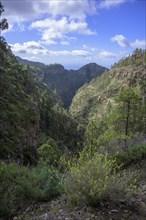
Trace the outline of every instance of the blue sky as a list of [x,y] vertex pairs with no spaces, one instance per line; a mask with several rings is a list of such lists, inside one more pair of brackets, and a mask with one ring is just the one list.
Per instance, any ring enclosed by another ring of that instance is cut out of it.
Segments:
[[105,67],[109,67],[116,62],[122,57],[131,54],[135,48],[146,49],[146,26],[145,22],[146,18],[146,0],[44,0],[2,0],[2,4],[4,5],[5,13],[2,15],[7,18],[9,23],[9,29],[3,33],[3,34],[7,41],[9,43],[14,54],[26,59],[42,62],[47,64],[56,63],[60,63],[68,69],[76,69],[87,63],[94,62]]

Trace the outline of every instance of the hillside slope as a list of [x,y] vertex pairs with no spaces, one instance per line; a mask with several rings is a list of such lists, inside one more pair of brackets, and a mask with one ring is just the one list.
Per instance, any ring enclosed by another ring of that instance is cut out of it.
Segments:
[[120,63],[115,64],[111,70],[104,73],[99,77],[93,80],[89,83],[80,88],[73,99],[70,109],[71,114],[76,118],[82,122],[86,124],[88,123],[88,119],[101,117],[110,111],[112,106],[114,105],[114,99],[116,95],[125,88],[132,86],[132,87],[137,85],[143,81],[143,79],[146,79],[145,58],[145,51],[136,50],[132,56],[123,59],[118,62]]
[[48,90],[43,82],[39,81],[34,78],[30,68],[27,68],[27,66],[21,65],[18,63],[7,44],[3,38],[1,38],[0,45],[0,117],[0,159],[20,161],[21,164],[25,163],[25,164],[34,162],[37,157],[36,152],[39,145],[44,143],[47,139],[51,137],[56,141],[60,148],[70,148],[71,150],[72,146],[76,146],[80,139],[80,135],[77,129],[78,123],[71,119],[67,115],[62,112],[61,106],[59,111],[53,107],[57,104],[59,109],[59,104],[50,91]]
[[59,64],[55,64],[47,65],[41,63],[24,60],[18,57],[17,58],[17,59],[20,63],[29,65],[33,72],[34,72],[34,76],[38,78],[46,84],[50,90],[52,90],[56,96],[60,97],[60,99],[65,107],[69,107],[74,96],[77,90],[86,83],[90,82],[93,78],[97,78],[96,77],[101,75],[107,68],[100,66],[95,63],[91,63],[86,65],[82,67],[78,70],[66,70],[63,66]]

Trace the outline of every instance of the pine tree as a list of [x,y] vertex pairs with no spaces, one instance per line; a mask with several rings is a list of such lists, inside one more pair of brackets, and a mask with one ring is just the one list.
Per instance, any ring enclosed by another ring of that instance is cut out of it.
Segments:
[[[6,29],[8,29],[8,24],[7,19],[4,18],[0,20],[0,34],[1,36],[1,31],[2,31]],[[0,1],[0,18],[3,12],[4,12],[4,8],[2,4],[1,3]],[[4,38],[0,37],[0,41],[1,40]]]
[[127,141],[130,136],[138,132],[141,133],[143,133],[143,125],[142,127],[143,121],[142,101],[142,98],[140,94],[134,89],[132,88],[128,88],[120,93],[117,97],[116,99],[117,105],[116,111],[110,116],[110,122],[109,127],[112,127],[113,130],[117,132],[117,134],[121,134],[124,138],[124,144],[126,148],[127,146]]

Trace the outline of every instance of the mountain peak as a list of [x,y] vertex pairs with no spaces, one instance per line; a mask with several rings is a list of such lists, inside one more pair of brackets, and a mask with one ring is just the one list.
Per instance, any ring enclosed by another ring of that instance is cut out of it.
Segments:
[[53,74],[62,74],[65,70],[64,66],[60,64],[49,64],[51,65],[47,65],[48,72],[52,73]]
[[59,64],[53,64],[47,65],[36,62],[28,61],[29,60],[24,60],[18,57],[17,59],[19,63],[28,64],[32,66],[37,68],[32,68],[33,73],[34,77],[39,78],[37,77],[41,75],[41,79],[48,87],[50,89],[56,94],[60,97],[61,100],[65,107],[69,107],[75,94],[80,87],[89,82],[93,79],[101,75],[107,68],[101,66],[95,63],[90,63],[83,66],[78,70],[69,70],[65,69],[63,65]]

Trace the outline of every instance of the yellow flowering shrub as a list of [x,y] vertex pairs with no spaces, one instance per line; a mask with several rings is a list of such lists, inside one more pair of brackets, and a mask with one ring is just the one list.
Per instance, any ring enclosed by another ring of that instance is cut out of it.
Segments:
[[113,159],[109,159],[109,156],[106,154],[99,154],[95,152],[91,158],[90,153],[82,151],[79,158],[75,158],[73,163],[69,164],[69,170],[65,177],[64,184],[65,191],[72,203],[75,205],[79,204],[82,205],[86,204],[95,206],[99,204],[100,201],[109,200],[116,202],[123,197],[128,199],[136,189],[136,182],[133,181],[134,177],[133,174],[129,174],[125,171],[121,171],[121,166],[117,165],[116,161]]

